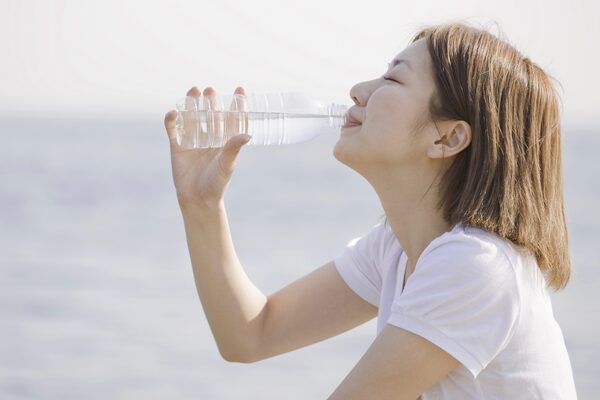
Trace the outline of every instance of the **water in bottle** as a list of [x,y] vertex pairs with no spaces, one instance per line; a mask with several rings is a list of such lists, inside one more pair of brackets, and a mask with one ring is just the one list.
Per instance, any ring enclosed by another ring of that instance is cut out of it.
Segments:
[[221,147],[234,135],[247,133],[253,136],[248,145],[278,145],[303,142],[323,133],[330,132],[337,132],[343,123],[348,106],[332,104],[326,105],[306,94],[298,92],[288,93],[239,95],[241,94],[204,96],[194,97],[188,96],[177,104],[176,135],[178,144],[186,149]]

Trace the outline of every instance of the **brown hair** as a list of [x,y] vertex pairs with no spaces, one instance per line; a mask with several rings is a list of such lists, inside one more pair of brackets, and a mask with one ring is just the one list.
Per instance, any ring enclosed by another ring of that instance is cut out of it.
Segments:
[[457,155],[440,180],[438,209],[443,210],[444,218],[452,225],[461,222],[466,226],[478,227],[494,233],[530,250],[535,255],[539,267],[546,277],[547,284],[555,290],[563,289],[569,280],[571,267],[563,199],[561,159],[561,138],[559,96],[552,84],[552,78],[537,65],[508,43],[485,30],[469,26],[461,22],[425,27],[412,38],[411,43],[425,37],[433,65],[437,94],[429,101],[432,120],[463,120],[470,124],[472,132],[471,144]]

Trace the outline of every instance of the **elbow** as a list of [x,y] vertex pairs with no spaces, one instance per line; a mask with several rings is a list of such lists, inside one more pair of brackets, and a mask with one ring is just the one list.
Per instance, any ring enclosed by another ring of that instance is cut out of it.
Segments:
[[244,358],[234,354],[225,354],[221,353],[221,357],[226,361],[232,363],[239,363],[248,364],[252,362]]
[[226,361],[236,363],[248,364],[257,362],[267,358],[264,355],[261,337],[262,337],[261,327],[256,324],[261,322],[259,319],[255,319],[241,337],[238,337],[228,341],[226,346],[225,342],[217,343],[221,357]]
[[247,352],[237,351],[228,351],[220,348],[219,352],[221,356],[225,361],[233,363],[239,363],[248,364],[253,363],[257,360],[249,356]]

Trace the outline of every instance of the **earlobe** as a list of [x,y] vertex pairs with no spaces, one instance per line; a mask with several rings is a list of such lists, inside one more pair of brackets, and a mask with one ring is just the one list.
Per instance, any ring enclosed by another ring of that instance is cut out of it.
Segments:
[[454,121],[448,132],[447,130],[440,139],[434,141],[427,154],[432,158],[447,158],[456,155],[470,145],[471,141],[471,129],[469,124],[464,121]]

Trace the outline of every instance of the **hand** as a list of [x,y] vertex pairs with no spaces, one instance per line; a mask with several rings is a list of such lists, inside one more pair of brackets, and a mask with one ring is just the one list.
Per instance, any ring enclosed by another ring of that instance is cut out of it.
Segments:
[[[237,156],[242,146],[250,140],[250,136],[243,132],[233,135],[222,148],[185,149],[177,144],[175,122],[177,114],[176,110],[171,110],[165,116],[164,122],[170,144],[172,169],[173,177],[178,199],[181,206],[197,204],[204,205],[222,202],[234,169]],[[239,118],[247,118],[247,113],[225,113],[227,117],[226,124],[226,131],[231,132],[231,127],[248,126],[247,122],[240,124]],[[207,87],[202,93],[214,105],[216,93],[213,88]],[[187,92],[187,96],[199,98],[201,92],[197,87],[193,87]],[[234,94],[246,95],[243,87],[237,87]],[[209,125],[208,130],[214,129]]]

